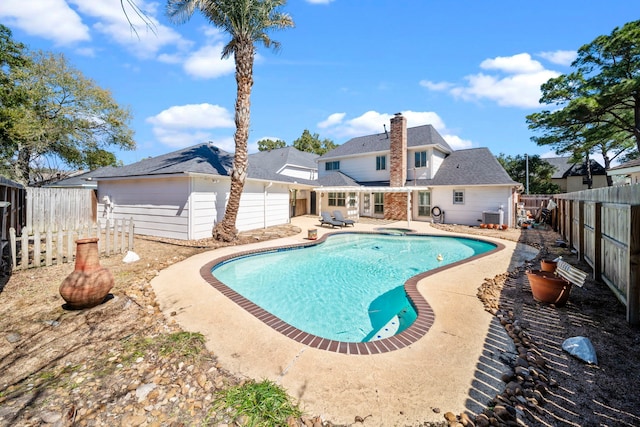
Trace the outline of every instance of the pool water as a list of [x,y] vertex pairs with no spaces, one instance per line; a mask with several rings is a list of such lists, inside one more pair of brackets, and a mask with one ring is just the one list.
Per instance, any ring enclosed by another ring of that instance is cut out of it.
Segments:
[[306,247],[270,251],[232,259],[212,267],[212,275],[227,286],[254,303],[298,329],[320,337],[343,342],[365,342],[388,337],[404,330],[416,319],[416,313],[404,290],[404,282],[411,277],[423,272],[495,249],[494,244],[472,239],[437,236],[343,233],[330,236],[322,243]]

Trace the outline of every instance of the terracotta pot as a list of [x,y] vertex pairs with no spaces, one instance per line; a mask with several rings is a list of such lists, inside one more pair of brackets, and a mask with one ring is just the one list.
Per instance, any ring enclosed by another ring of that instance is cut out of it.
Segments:
[[562,278],[554,275],[553,273],[536,270],[526,272],[530,284],[533,296],[536,301],[554,304],[559,307],[564,306],[567,301],[568,300],[571,288],[571,284]]
[[488,224],[487,227],[489,229],[494,229],[495,225],[493,224]]
[[485,229],[487,226],[486,224],[482,223],[481,222],[480,227],[481,229]]
[[555,261],[550,260],[546,260],[542,259],[541,262],[540,270],[544,272],[549,272],[554,273],[557,267],[557,262]]
[[506,224],[502,224],[501,227],[502,230],[504,230],[508,229],[508,225]]
[[67,276],[60,286],[59,291],[61,296],[66,302],[67,308],[74,309],[89,308],[97,305],[103,302],[107,296],[114,283],[114,278],[109,270],[100,266],[99,260],[98,245],[97,243],[99,239],[97,237],[76,240],[76,253],[75,270]]

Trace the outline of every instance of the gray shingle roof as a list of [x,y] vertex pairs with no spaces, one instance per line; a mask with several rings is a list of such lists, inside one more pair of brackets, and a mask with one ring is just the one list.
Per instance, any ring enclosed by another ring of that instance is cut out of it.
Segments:
[[[570,163],[570,157],[554,157],[552,158],[541,158],[551,164],[555,169],[551,179],[562,179],[571,176],[586,176],[587,174],[585,163]],[[598,162],[596,160],[590,159],[592,175],[605,175],[606,172],[603,166]]]
[[[418,180],[415,184],[424,185],[458,185],[462,186],[475,185],[512,185],[516,186],[520,183],[514,182],[497,160],[487,148],[475,148],[455,151],[446,157],[432,180]],[[406,185],[413,185],[412,181]]]
[[264,169],[277,171],[282,169],[286,165],[298,166],[304,168],[317,169],[316,159],[320,156],[313,153],[303,152],[291,146],[268,151],[263,151],[249,155],[249,161],[250,165],[263,168]]
[[105,170],[96,174],[94,178],[106,178],[174,174],[200,173],[223,176],[227,176],[232,167],[233,155],[208,143],[203,143],[155,157],[145,159],[129,165]]
[[109,166],[82,173],[45,185],[45,187],[62,188],[97,188],[97,182],[88,179],[104,174],[111,170],[116,168]]
[[330,187],[355,186],[359,186],[360,184],[350,177],[343,173],[338,171],[335,171],[323,176],[318,180],[320,185]]
[[[339,157],[355,155],[372,152],[389,151],[390,147],[390,134],[382,133],[371,135],[353,138],[320,157],[322,160]],[[431,145],[438,147],[447,154],[453,151],[449,145],[435,129],[432,125],[424,125],[416,127],[407,128],[407,147],[411,147]]]
[[[171,175],[195,173],[223,176],[228,176],[232,168],[234,155],[216,147],[209,143],[203,143],[151,158],[145,159],[123,167],[101,169],[96,171],[94,178],[120,178],[155,175]],[[317,185],[317,181],[306,180],[278,174],[277,171],[287,164],[291,164],[316,168],[315,155],[311,153],[303,153],[293,147],[289,149],[277,150],[249,155],[248,178],[285,182],[296,182]]]
[[623,169],[640,166],[640,158],[638,159],[632,160],[624,163],[612,168],[609,169],[611,170],[618,170]]

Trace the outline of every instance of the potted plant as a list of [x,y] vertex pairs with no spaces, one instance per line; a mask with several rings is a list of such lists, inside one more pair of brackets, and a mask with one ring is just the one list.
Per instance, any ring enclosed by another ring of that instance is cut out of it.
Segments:
[[533,297],[536,301],[554,304],[559,307],[564,306],[568,300],[571,288],[571,283],[553,273],[537,270],[527,271],[527,275],[530,285]]
[[557,267],[557,262],[552,260],[541,259],[541,263],[540,270],[544,272],[549,272],[554,273]]

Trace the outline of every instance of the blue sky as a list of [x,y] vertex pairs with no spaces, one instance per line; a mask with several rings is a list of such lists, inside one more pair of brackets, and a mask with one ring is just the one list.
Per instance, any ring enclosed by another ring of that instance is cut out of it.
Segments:
[[[254,69],[249,150],[257,152],[257,141],[264,138],[283,139],[290,145],[305,129],[340,144],[353,137],[381,132],[393,114],[402,111],[411,127],[431,123],[454,149],[487,147],[496,155],[536,154],[554,156],[548,147],[538,147],[533,142],[524,117],[539,110],[540,85],[552,77],[568,72],[577,48],[640,16],[640,1],[610,0],[605,3],[576,0],[515,2],[511,1],[353,0],[290,0],[282,10],[292,16],[296,27],[270,33],[283,46],[276,52],[259,47]],[[221,49],[229,38],[197,15],[183,24],[173,24],[164,16],[166,2],[135,1],[154,23],[154,32],[148,30],[132,10],[125,15],[118,0],[2,0],[0,22],[13,30],[13,38],[33,48],[64,54],[69,62],[102,87],[110,90],[118,103],[131,109],[137,150],[116,153],[125,164],[209,140],[227,151],[233,151],[234,107],[236,90],[233,59],[220,60]],[[130,28],[127,15],[137,29],[138,36]]]

